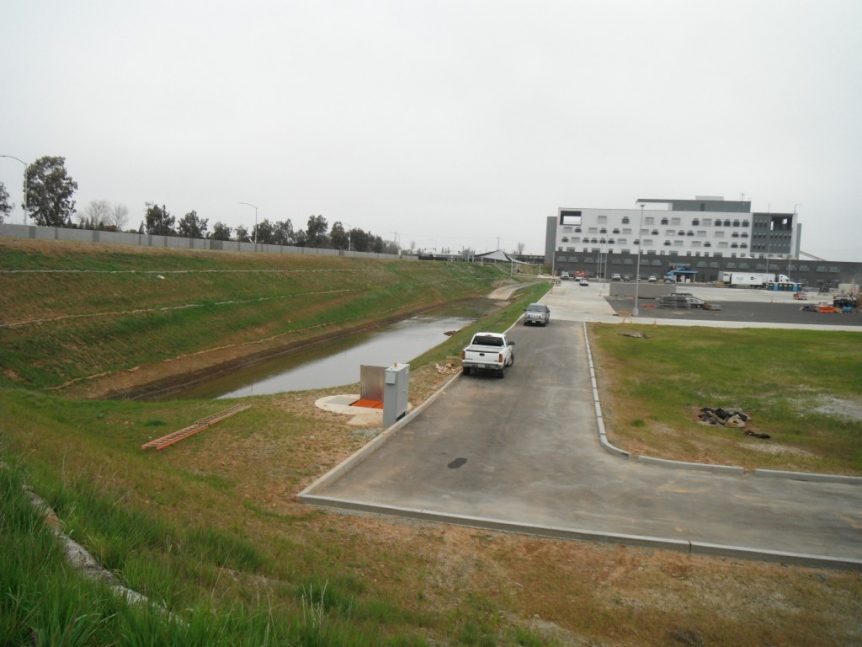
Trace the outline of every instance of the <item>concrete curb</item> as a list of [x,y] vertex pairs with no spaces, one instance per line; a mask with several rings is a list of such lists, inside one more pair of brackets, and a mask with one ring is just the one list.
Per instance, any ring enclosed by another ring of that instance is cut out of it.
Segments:
[[296,496],[302,501],[313,489],[329,484],[351,469],[365,460],[383,444],[387,439],[409,423],[414,418],[444,394],[445,390],[457,379],[462,375],[459,371],[448,380],[433,394],[417,407],[410,411],[405,416],[378,435],[368,443],[309,485]]
[[441,513],[429,510],[372,504],[357,501],[304,494],[299,496],[303,503],[360,512],[390,515],[497,531],[568,540],[579,540],[672,550],[695,555],[715,556],[823,568],[832,568],[862,571],[862,560],[847,558],[767,550],[741,546],[714,544],[705,542],[568,528],[519,523],[490,518]]
[[737,466],[688,462],[657,458],[643,455],[638,455],[637,460],[641,463],[657,465],[673,469],[685,469],[703,471],[715,473],[721,473],[743,475],[746,471],[741,467]]
[[[587,322],[583,322],[583,329],[587,353],[590,376],[592,384],[593,399],[597,417],[597,428],[601,447],[610,453],[627,459],[635,457],[640,463],[656,465],[673,469],[686,469],[741,476],[746,474],[746,470],[742,466],[722,465],[690,462],[650,457],[645,455],[633,455],[626,451],[617,447],[608,441],[601,411],[593,359],[587,331]],[[762,469],[758,468],[750,471],[755,477],[824,482],[830,482],[854,485],[862,485],[862,477],[815,473]]]
[[858,485],[862,485],[862,477],[858,477],[830,474],[799,472],[763,469],[758,469],[753,470],[754,477],[773,478],[780,478],[806,481],[829,482]]
[[721,556],[739,559],[747,559],[820,568],[831,568],[862,571],[862,560],[851,558],[834,557],[801,553],[774,551],[737,546],[729,546],[704,542],[690,542],[690,553],[700,555]]

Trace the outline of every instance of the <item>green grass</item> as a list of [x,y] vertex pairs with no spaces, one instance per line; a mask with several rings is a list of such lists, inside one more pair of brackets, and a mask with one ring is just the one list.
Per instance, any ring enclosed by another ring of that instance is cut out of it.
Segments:
[[[862,357],[858,333],[789,330],[635,327],[647,335],[647,340],[623,336],[621,327],[603,325],[590,329],[602,359],[599,363],[600,380],[610,396],[611,431],[623,444],[653,455],[734,463],[750,467],[775,467],[813,471],[862,474],[862,420],[816,409],[834,399],[862,408]],[[752,427],[773,437],[767,441],[746,437],[741,430],[701,425],[695,420],[699,407],[737,408],[752,416]]]

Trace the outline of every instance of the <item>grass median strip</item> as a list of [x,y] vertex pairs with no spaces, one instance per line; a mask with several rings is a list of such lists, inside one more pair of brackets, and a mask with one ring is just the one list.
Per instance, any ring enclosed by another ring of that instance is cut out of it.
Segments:
[[[595,325],[590,327],[609,438],[624,450],[670,459],[800,471],[862,475],[862,358],[858,351],[858,333],[791,330],[687,328]],[[747,436],[742,429],[704,424],[697,419],[701,407],[740,409],[752,417],[746,429],[771,436],[767,439]],[[633,330],[643,334],[643,338],[626,335]]]

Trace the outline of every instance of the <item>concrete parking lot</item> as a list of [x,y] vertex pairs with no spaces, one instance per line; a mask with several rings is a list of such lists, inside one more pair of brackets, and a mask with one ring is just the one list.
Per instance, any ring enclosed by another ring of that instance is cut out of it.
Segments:
[[862,567],[862,485],[843,483],[822,483],[675,469],[630,461],[604,451],[599,445],[583,328],[584,313],[618,322],[597,285],[584,288],[571,284],[550,293],[545,300],[552,309],[552,324],[546,328],[516,327],[511,333],[516,342],[516,364],[502,380],[487,376],[460,377],[414,419],[332,478],[325,478],[301,496],[307,502],[565,537],[584,537],[632,543],[651,543],[684,550],[744,555],[748,549],[767,557],[772,553],[802,554]]

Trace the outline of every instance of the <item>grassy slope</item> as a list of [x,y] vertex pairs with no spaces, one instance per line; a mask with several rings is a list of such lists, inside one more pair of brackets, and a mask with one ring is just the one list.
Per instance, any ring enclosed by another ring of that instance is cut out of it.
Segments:
[[373,261],[321,256],[293,256],[209,253],[146,252],[70,245],[50,246],[0,241],[0,269],[26,269],[43,271],[0,273],[0,324],[20,324],[0,328],[0,385],[34,388],[55,388],[68,382],[170,360],[195,358],[197,368],[209,359],[212,363],[314,337],[447,301],[487,293],[502,273],[491,266],[432,262]]
[[[836,400],[862,404],[862,359],[859,333],[823,331],[646,327],[594,326],[591,333],[600,357],[598,364],[614,441],[633,451],[670,458],[804,471],[862,474],[862,421],[815,409]],[[772,435],[768,441],[745,436],[741,430],[702,425],[696,420],[699,407],[739,408],[752,416],[751,428]],[[643,331],[649,339],[636,339],[620,334],[630,329]]]

